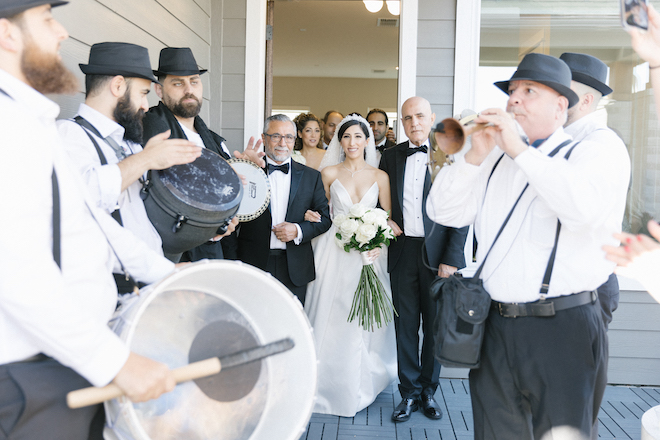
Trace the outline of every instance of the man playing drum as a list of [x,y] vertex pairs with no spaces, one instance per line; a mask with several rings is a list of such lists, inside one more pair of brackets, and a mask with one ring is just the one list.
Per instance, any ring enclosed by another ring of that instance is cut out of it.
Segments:
[[[98,206],[112,214],[115,219],[154,249],[162,254],[160,236],[148,218],[140,193],[144,174],[151,169],[161,170],[174,165],[192,162],[201,154],[201,149],[185,139],[168,139],[169,133],[165,132],[155,136],[142,149],[142,119],[148,107],[147,95],[156,79],[152,72],[147,48],[131,44],[108,42],[93,45],[90,52],[89,63],[79,65],[85,75],[86,91],[86,101],[80,105],[77,116],[72,120],[58,120],[58,129],[70,158],[82,175],[88,189]],[[132,286],[122,274],[116,274],[115,278],[121,294],[131,292]]]
[[[160,51],[158,70],[153,71],[159,81],[154,88],[161,101],[158,105],[149,109],[144,118],[144,142],[168,130],[170,139],[186,139],[198,146],[206,148],[217,153],[226,160],[230,159],[229,151],[225,143],[225,139],[209,129],[199,115],[203,100],[203,84],[200,76],[208,71],[199,68],[190,48],[181,48],[167,47]],[[222,246],[215,238],[184,253],[183,261],[197,261],[204,258],[223,259]],[[263,153],[258,153],[260,142],[256,144],[251,140],[244,154],[235,153],[236,157],[248,159],[263,167]]]
[[95,430],[90,430],[91,421],[100,406],[70,411],[64,403],[68,391],[93,384],[99,386],[113,382],[135,402],[154,398],[174,388],[174,378],[166,366],[131,352],[106,325],[116,306],[117,291],[111,275],[114,251],[128,271],[147,282],[153,282],[170,273],[175,266],[124,229],[87,199],[80,176],[69,168],[69,161],[54,123],[60,108],[42,94],[52,93],[76,93],[76,78],[63,66],[59,53],[60,43],[68,37],[67,31],[51,16],[51,8],[68,2],[41,0],[4,0],[0,6],[0,131],[3,159],[0,163],[0,184],[4,189],[0,212],[0,436],[19,439],[74,439],[101,438],[101,424],[94,424]]

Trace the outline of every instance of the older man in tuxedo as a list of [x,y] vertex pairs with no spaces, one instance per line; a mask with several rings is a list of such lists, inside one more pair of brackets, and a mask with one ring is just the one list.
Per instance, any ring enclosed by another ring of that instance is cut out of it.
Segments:
[[[393,410],[392,419],[396,422],[404,422],[421,405],[425,415],[432,419],[440,419],[443,415],[434,397],[438,384],[440,366],[434,356],[433,324],[436,314],[436,305],[429,295],[429,287],[436,273],[445,278],[466,265],[463,251],[468,227],[458,229],[450,228],[434,223],[427,217],[425,206],[431,183],[429,168],[429,136],[435,117],[427,100],[420,97],[412,97],[404,102],[401,111],[405,134],[410,140],[383,151],[380,168],[387,172],[390,178],[392,204],[391,225],[397,238],[389,247],[388,260],[388,269],[390,273],[394,304],[399,315],[395,320],[397,347],[399,386],[402,402]],[[422,319],[423,337],[421,359],[418,355],[420,315]]]
[[[291,156],[296,136],[296,126],[286,115],[277,114],[266,119],[262,138],[266,154],[266,167],[271,187],[271,197],[269,209],[257,219],[241,224],[232,239],[233,246],[226,246],[226,257],[239,259],[271,273],[297,296],[300,301],[304,304],[307,283],[315,279],[314,256],[310,240],[327,231],[331,224],[328,205],[320,172],[291,160]],[[306,210],[311,210],[320,214],[321,218],[319,222],[307,222],[304,218]]]

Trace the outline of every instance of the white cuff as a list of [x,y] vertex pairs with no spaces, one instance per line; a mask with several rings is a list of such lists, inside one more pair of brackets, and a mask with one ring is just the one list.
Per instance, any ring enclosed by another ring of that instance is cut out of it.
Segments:
[[293,240],[295,245],[299,245],[302,242],[303,236],[301,227],[296,223],[297,224],[293,224],[296,226],[298,233],[297,237]]

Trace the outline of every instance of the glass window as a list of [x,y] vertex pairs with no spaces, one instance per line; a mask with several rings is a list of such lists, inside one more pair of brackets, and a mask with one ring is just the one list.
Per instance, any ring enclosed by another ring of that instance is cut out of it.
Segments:
[[655,195],[660,187],[660,128],[654,106],[653,95],[650,88],[648,64],[642,62],[630,47],[630,38],[620,25],[618,2],[610,0],[564,1],[556,0],[532,1],[528,0],[514,1],[482,0],[480,58],[477,82],[476,111],[491,107],[506,107],[506,96],[491,83],[510,78],[520,60],[528,53],[535,52],[558,56],[565,52],[587,53],[600,59],[609,66],[609,85],[615,92],[601,100],[598,115],[611,128],[619,134],[628,148],[632,165],[632,175],[624,220],[624,229],[634,233],[646,231],[646,224],[649,218],[660,218],[660,199]]

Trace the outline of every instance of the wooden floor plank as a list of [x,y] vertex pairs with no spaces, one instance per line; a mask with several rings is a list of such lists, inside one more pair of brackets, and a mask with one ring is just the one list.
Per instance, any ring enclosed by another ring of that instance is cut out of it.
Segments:
[[[422,411],[414,412],[409,421],[402,423],[394,423],[391,419],[391,413],[401,399],[396,385],[389,386],[369,407],[352,417],[341,417],[319,414],[313,414],[307,429],[299,439],[302,440],[473,440],[473,419],[469,392],[468,381],[463,379],[441,379],[435,396],[444,414],[442,420],[433,420],[425,417]],[[599,416],[599,440],[624,440],[639,439],[641,435],[641,418],[644,412],[660,402],[660,388],[650,387],[607,386]]]

